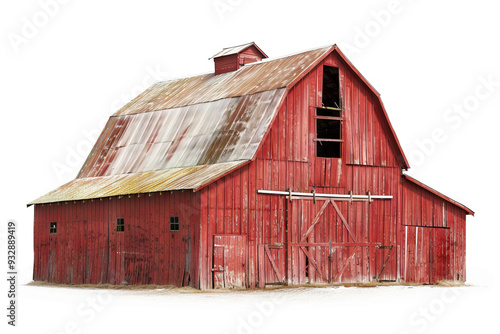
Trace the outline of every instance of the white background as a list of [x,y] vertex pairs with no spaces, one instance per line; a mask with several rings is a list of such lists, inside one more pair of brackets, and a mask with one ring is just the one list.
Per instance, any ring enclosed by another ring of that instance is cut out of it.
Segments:
[[[1,259],[0,310],[6,305],[6,224],[9,219],[17,220],[20,280],[19,327],[8,332],[25,332],[34,328],[44,333],[64,332],[64,325],[76,318],[75,309],[89,291],[25,287],[31,279],[33,262],[33,207],[25,208],[27,203],[75,177],[105,120],[115,111],[155,81],[211,72],[214,64],[208,58],[225,47],[254,41],[272,58],[326,45],[337,43],[359,70],[381,94],[393,126],[412,167],[409,174],[471,208],[477,215],[467,218],[467,280],[473,286],[468,293],[479,298],[458,300],[424,330],[408,322],[413,312],[434,299],[409,295],[404,301],[394,298],[403,307],[377,307],[377,301],[385,298],[382,292],[362,294],[354,302],[344,292],[342,301],[349,301],[352,308],[345,309],[334,304],[327,304],[345,317],[349,310],[360,310],[358,320],[351,324],[335,325],[354,331],[363,324],[362,318],[384,320],[384,332],[429,332],[440,328],[461,333],[466,327],[457,320],[474,322],[480,316],[477,329],[495,322],[489,316],[489,301],[497,299],[499,217],[500,185],[498,167],[499,157],[500,54],[498,8],[489,0],[459,1],[402,0],[398,1],[318,1],[211,0],[199,1],[112,1],[27,0],[14,2],[2,1],[0,9],[1,160],[0,223]],[[117,294],[114,299],[131,306],[120,310],[107,305],[108,314],[77,327],[82,332],[155,328],[166,332],[179,325],[196,323],[197,314],[213,315],[206,328],[230,322],[235,313],[230,298],[213,295],[217,300],[207,304],[198,303],[195,295],[175,295],[175,303],[162,302],[163,296]],[[314,303],[315,293],[301,290],[296,299],[291,293],[291,313],[283,313],[277,330],[298,328],[286,316],[312,321],[311,330],[332,323],[334,315],[325,311],[323,302]],[[135,300],[154,305],[148,312],[139,307]],[[408,293],[404,290],[387,290],[388,296]],[[2,329],[6,327],[5,310],[0,315]],[[255,332],[266,332],[265,324],[251,329]],[[299,306],[305,299],[309,302],[306,311]],[[246,305],[243,297],[233,305]],[[231,326],[215,330],[231,332]],[[422,289],[422,297],[430,290]]]

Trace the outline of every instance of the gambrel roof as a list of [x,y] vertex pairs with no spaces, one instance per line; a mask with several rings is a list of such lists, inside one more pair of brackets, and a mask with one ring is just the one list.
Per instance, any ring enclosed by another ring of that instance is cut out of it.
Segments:
[[78,200],[150,192],[200,188],[253,160],[289,89],[332,52],[337,52],[351,68],[366,84],[379,100],[389,128],[392,133],[392,143],[397,150],[401,166],[406,170],[409,166],[377,92],[352,65],[338,48],[334,45],[275,59],[270,59],[248,64],[236,71],[217,75],[213,73],[156,83],[111,116],[102,133],[79,173],[76,179],[35,200],[31,204]]

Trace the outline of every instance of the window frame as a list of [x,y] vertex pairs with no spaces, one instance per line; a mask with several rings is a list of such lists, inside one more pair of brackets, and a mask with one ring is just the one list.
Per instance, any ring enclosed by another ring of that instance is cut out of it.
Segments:
[[[312,140],[316,143],[315,148],[315,155],[317,158],[334,159],[341,159],[343,155],[343,145],[344,139],[343,128],[344,130],[343,121],[343,110],[340,108],[334,108],[316,107],[315,110],[315,115],[313,116],[315,128],[315,136]],[[318,137],[318,120],[325,120],[338,121],[340,129],[339,134],[340,139],[324,138]],[[318,155],[318,146],[319,142],[332,142],[339,143],[340,147],[339,148],[339,156],[329,156],[327,157]],[[340,117],[334,116],[326,116],[318,115],[318,110],[331,110],[340,111]]]
[[[315,155],[317,158],[334,159],[342,159],[344,152],[344,127],[343,123],[344,119],[343,102],[341,91],[340,69],[335,66],[323,65],[322,94],[321,106],[317,106],[315,109],[313,118],[314,122],[315,135],[313,139],[315,148]],[[338,107],[326,106],[324,102],[325,96],[325,71],[333,71],[330,69],[335,69],[338,81],[337,85],[338,92],[329,95],[338,95]],[[339,122],[339,138],[323,138],[319,136],[318,129],[318,120],[333,121]],[[322,142],[333,143],[339,143],[339,148],[335,147],[335,152],[338,151],[338,155],[333,154],[329,154],[329,156],[322,156],[318,155],[318,147]]]
[[57,234],[57,222],[50,222],[49,225],[49,234]]
[[177,216],[170,216],[169,227],[169,231],[172,232],[178,232],[180,229],[179,217]]
[[116,232],[119,233],[125,232],[125,219],[123,218],[117,218],[116,223]]

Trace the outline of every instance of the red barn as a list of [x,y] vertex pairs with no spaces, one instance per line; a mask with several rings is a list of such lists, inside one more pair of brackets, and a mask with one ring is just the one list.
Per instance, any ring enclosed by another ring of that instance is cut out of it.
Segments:
[[378,93],[354,67],[335,45],[271,60],[253,43],[223,50],[214,57],[215,73],[157,83],[112,115],[76,179],[35,200],[34,235],[34,279],[59,283],[168,284],[206,289],[228,287],[263,287],[270,284],[288,284],[383,281],[435,283],[440,280],[465,280],[465,221],[471,210],[403,173],[409,166]]

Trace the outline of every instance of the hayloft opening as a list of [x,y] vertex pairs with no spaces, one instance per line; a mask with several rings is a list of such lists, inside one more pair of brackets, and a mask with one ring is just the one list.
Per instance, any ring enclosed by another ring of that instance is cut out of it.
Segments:
[[117,221],[116,231],[119,232],[124,232],[125,229],[124,218],[118,218]]
[[342,154],[342,110],[333,110],[321,108],[317,108],[316,115],[316,149],[317,149],[316,153],[317,157],[332,158],[341,158]]
[[322,103],[324,107],[338,108],[339,110],[341,107],[340,88],[339,73],[339,69],[335,67],[327,66],[323,66],[323,84]]
[[170,217],[170,231],[179,231],[179,218],[177,217]]

